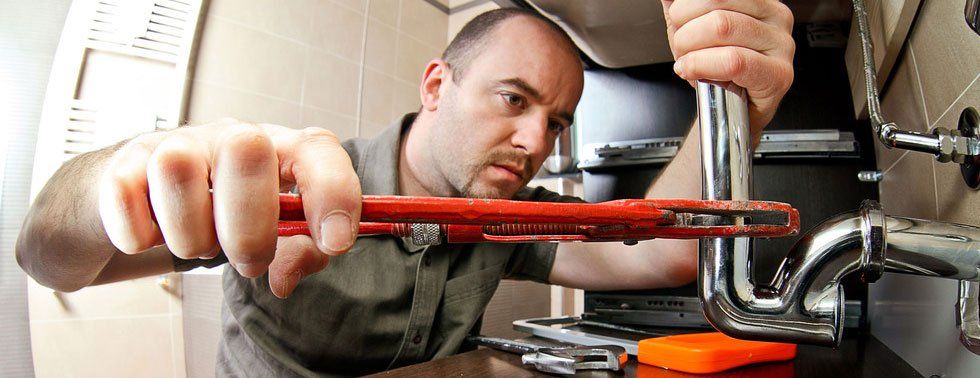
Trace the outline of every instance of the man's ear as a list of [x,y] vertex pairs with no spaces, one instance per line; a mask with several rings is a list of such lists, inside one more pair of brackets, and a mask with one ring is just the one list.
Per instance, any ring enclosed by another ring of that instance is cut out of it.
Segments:
[[440,59],[433,59],[428,63],[424,72],[420,88],[420,93],[422,109],[429,111],[433,111],[437,110],[441,93],[440,91],[444,84],[452,84],[451,71],[447,62]]

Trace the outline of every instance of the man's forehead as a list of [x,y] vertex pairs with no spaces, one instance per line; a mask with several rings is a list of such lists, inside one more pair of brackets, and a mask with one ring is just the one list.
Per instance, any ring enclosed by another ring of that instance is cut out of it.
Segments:
[[506,84],[522,88],[543,98],[552,98],[558,96],[573,95],[576,100],[580,94],[583,77],[582,67],[577,55],[573,54],[562,36],[541,21],[527,16],[518,16],[503,22],[495,28],[483,50],[472,62],[473,73],[480,76],[491,84]]

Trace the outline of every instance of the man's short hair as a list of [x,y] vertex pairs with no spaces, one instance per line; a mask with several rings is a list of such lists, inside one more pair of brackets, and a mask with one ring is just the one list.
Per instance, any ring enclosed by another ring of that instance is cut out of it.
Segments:
[[552,21],[531,10],[520,8],[501,8],[482,13],[464,25],[443,52],[442,59],[447,62],[452,71],[452,78],[454,82],[459,82],[472,61],[487,44],[488,38],[498,24],[511,18],[521,16],[530,17],[543,23],[556,33],[573,55],[578,56],[579,52],[573,41],[561,27]]

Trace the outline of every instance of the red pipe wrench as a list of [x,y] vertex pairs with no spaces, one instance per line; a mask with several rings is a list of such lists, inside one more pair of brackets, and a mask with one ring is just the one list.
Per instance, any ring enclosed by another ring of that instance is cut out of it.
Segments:
[[[412,237],[417,244],[499,242],[513,243],[543,241],[619,241],[631,244],[637,241],[656,238],[687,239],[706,237],[777,237],[793,235],[799,233],[799,215],[797,210],[785,203],[762,201],[727,201],[668,199],[641,200],[629,199],[595,203],[565,203],[463,198],[385,196],[363,196],[359,235],[388,234],[401,237]],[[280,214],[278,228],[279,236],[309,235],[309,229],[304,216],[301,197],[290,194],[279,194]]]

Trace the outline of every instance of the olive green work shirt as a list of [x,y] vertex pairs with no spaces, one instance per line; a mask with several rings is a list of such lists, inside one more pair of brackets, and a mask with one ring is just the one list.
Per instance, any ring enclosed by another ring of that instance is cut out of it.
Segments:
[[[478,331],[483,312],[502,278],[527,279],[546,283],[555,257],[556,243],[504,244],[445,244],[427,247],[414,245],[410,239],[379,235],[359,238],[347,254],[332,258],[325,270],[302,279],[289,299],[280,299],[271,294],[267,275],[252,279],[245,278],[227,266],[223,272],[224,300],[222,312],[223,333],[219,348],[217,376],[298,376],[363,375],[459,353],[466,335]],[[374,139],[353,139],[343,143],[360,179],[363,194],[398,195],[397,174],[400,140],[414,121],[414,114],[409,114]],[[578,198],[562,196],[539,187],[522,189],[513,199],[539,201],[582,201]]]

